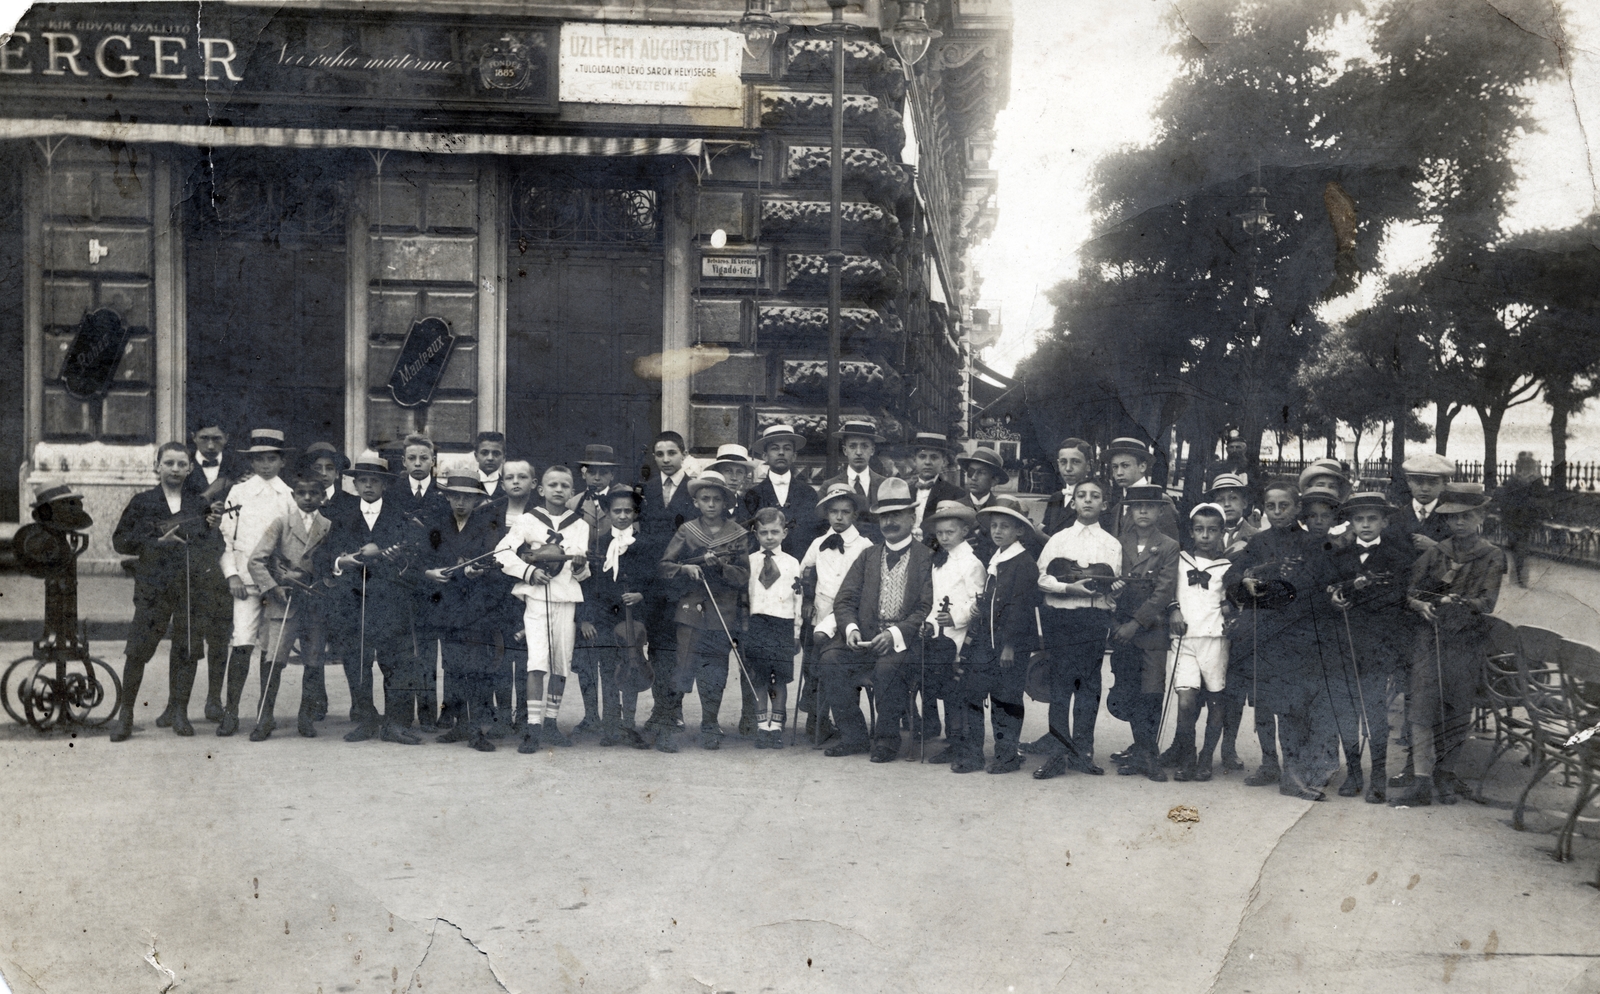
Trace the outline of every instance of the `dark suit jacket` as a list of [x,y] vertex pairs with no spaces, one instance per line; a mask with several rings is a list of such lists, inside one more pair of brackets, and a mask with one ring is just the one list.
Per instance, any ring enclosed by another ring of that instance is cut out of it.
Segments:
[[1391,499],[1397,505],[1398,511],[1390,516],[1389,526],[1385,533],[1385,539],[1389,538],[1391,534],[1404,540],[1406,544],[1411,545],[1411,536],[1421,534],[1437,543],[1445,540],[1451,537],[1448,525],[1448,517],[1435,513],[1430,515],[1426,521],[1419,521],[1414,511],[1412,499],[1409,493],[1401,493]]
[[[966,496],[966,492],[961,488],[950,483],[941,477],[935,480],[922,513],[916,523],[918,527],[922,527],[927,516],[935,512],[940,501],[960,501]],[[913,479],[907,481],[912,488],[914,496],[917,492],[916,487],[917,481]],[[924,528],[925,538],[931,540],[931,535],[926,535],[928,529]]]
[[448,500],[440,489],[437,480],[431,481],[422,498],[417,498],[412,490],[413,482],[407,475],[389,483],[385,491],[384,499],[386,506],[392,501],[398,508],[408,514],[413,515],[431,529],[443,524],[452,514]]
[[1138,586],[1142,589],[1148,584],[1150,592],[1145,598],[1125,597],[1119,600],[1117,617],[1138,621],[1141,631],[1134,638],[1134,644],[1141,648],[1165,648],[1167,641],[1166,624],[1169,608],[1175,599],[1176,585],[1180,547],[1176,541],[1158,532],[1143,554],[1139,554],[1131,527],[1121,539],[1123,550],[1122,577],[1127,580],[1143,580]]
[[879,545],[861,552],[847,572],[834,603],[834,613],[838,631],[841,638],[849,625],[856,624],[863,640],[870,640],[890,628],[898,629],[908,646],[919,636],[920,628],[932,609],[932,552],[924,545],[913,541],[907,548],[907,580],[904,608],[899,619],[884,619],[880,614],[880,592],[887,551],[885,546]]
[[659,559],[661,553],[683,523],[699,517],[689,493],[687,475],[677,488],[670,505],[664,505],[661,478],[658,473],[645,483],[639,518],[639,541],[647,545],[644,554],[652,561]]
[[[490,574],[499,572],[497,563],[490,561],[479,565],[489,572],[480,577],[454,576],[447,584],[439,584],[425,577],[418,578],[419,601],[418,632],[422,638],[462,638],[468,642],[482,639],[481,630],[492,630],[491,612],[496,608],[500,585],[492,581]],[[468,518],[465,528],[457,530],[452,516],[431,529],[418,560],[418,569],[436,569],[454,566],[460,561],[474,558],[492,550],[496,542],[491,517],[474,513]]]
[[798,559],[803,557],[811,542],[822,530],[816,514],[817,491],[792,472],[786,503],[779,504],[775,490],[769,480],[764,479],[745,496],[754,499],[756,510],[768,507],[775,507],[782,511],[791,526],[782,545],[782,550]]
[[[161,524],[172,517],[160,486],[135,494],[124,509],[113,534],[113,547],[118,553],[140,557],[135,569],[135,602],[150,603],[164,590],[175,588],[181,595],[187,562],[191,586],[203,578],[215,583],[221,582],[220,559],[225,548],[220,530],[208,527],[203,518],[184,526],[178,533],[189,542],[187,560],[184,545],[165,546],[156,544]],[[208,505],[197,493],[183,492],[180,514],[203,513]]]
[[[222,453],[219,460],[220,466],[218,480],[227,477],[230,483],[222,486],[216,495],[218,498],[225,497],[230,485],[251,474],[251,468],[247,458],[229,450]],[[192,469],[184,484],[184,490],[199,495],[209,486],[199,462],[199,457],[191,452]]]
[[[366,618],[369,636],[379,624],[392,629],[408,625],[412,616],[413,587],[409,578],[401,576],[403,561],[379,562],[360,568],[345,568],[336,581],[334,604],[345,607],[330,609],[329,622],[354,628],[359,622],[363,573],[366,581]],[[368,529],[358,501],[356,506],[343,510],[333,519],[326,543],[331,563],[340,556],[355,553],[365,544],[372,543],[384,549],[399,544],[421,556],[427,543],[427,534],[408,520],[406,512],[386,494],[374,528]],[[407,572],[421,568],[414,564]]]
[[[999,564],[995,575],[989,578],[976,606],[968,633],[968,644],[972,649],[971,660],[974,665],[995,664],[1003,647],[1010,645],[1017,657],[1040,649],[1036,611],[1043,598],[1037,586],[1039,571],[1034,558],[1025,553]],[[1026,668],[1027,659],[1018,658],[1016,665]]]
[[1073,525],[1077,519],[1076,511],[1067,505],[1067,497],[1063,491],[1057,490],[1046,502],[1044,510],[1043,530],[1047,536],[1051,536]]
[[[655,574],[657,563],[652,560],[645,560],[639,555],[640,543],[637,538],[619,558],[617,576],[602,568],[608,551],[615,539],[608,524],[605,530],[592,538],[589,551],[590,577],[581,583],[585,601],[577,607],[577,620],[590,622],[597,629],[596,638],[590,645],[613,646],[619,644],[614,630],[616,625],[626,619],[621,597],[628,592],[644,593],[646,582]],[[633,619],[642,623],[644,606],[640,604],[633,610]]]

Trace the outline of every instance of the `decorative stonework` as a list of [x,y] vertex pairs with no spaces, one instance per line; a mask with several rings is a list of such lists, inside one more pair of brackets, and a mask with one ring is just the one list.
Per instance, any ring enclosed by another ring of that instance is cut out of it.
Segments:
[[[802,454],[807,457],[824,455],[827,447],[827,414],[799,410],[767,409],[756,412],[756,434],[774,424],[786,424],[792,426],[796,432],[807,440]],[[890,444],[903,440],[906,434],[905,426],[891,414],[885,413],[867,415],[847,412],[847,419],[854,421],[864,421],[874,425],[878,433],[886,438]]]
[[[833,42],[830,38],[792,38],[787,45],[788,72],[792,74],[831,74],[833,70],[832,59]],[[846,63],[845,70],[848,75],[878,73],[900,69],[899,61],[891,57],[883,46],[873,41],[863,39],[845,40],[843,47]]]
[[[764,127],[809,128],[821,129],[832,127],[832,94],[789,90],[763,90],[760,95],[761,123]],[[845,127],[866,129],[871,132],[876,143],[887,148],[901,148],[906,142],[900,112],[886,107],[876,95],[846,94],[843,101]]]
[[[843,174],[846,184],[861,184],[875,201],[893,203],[909,191],[910,177],[904,167],[892,161],[889,155],[879,149],[847,146],[843,151]],[[784,177],[793,184],[828,183],[831,172],[831,146],[794,145],[789,147]]]
[[[824,201],[798,201],[763,199],[761,207],[762,235],[777,237],[799,235],[821,238],[827,237],[831,219],[831,205]],[[898,217],[876,204],[864,202],[846,202],[841,205],[841,232],[848,238],[861,238],[875,247],[882,246],[886,252],[896,251],[903,240]]]
[[[846,293],[861,296],[872,300],[891,296],[899,292],[902,278],[896,268],[874,256],[846,255],[841,274],[842,283]],[[829,277],[828,266],[825,255],[818,253],[793,253],[786,256],[785,263],[786,284],[793,289],[826,289]]]
[[[828,331],[828,312],[827,307],[765,306],[760,309],[758,333],[764,339],[772,336],[826,338]],[[884,327],[883,317],[875,310],[864,308],[842,308],[840,317],[841,333],[844,337],[864,338],[875,337],[883,333]]]
[[[845,360],[840,362],[840,383],[842,392],[855,395],[871,395],[880,403],[899,393],[901,386],[900,375],[874,362],[861,360]],[[820,359],[784,360],[783,365],[783,390],[791,395],[810,396],[826,392],[828,363]]]

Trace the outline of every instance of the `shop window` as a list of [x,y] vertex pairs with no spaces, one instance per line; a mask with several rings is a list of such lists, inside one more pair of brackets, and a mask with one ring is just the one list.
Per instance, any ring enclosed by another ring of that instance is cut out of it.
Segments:
[[590,243],[636,245],[654,245],[660,242],[661,230],[658,194],[652,189],[569,187],[541,185],[537,178],[523,177],[514,184],[511,214],[515,238],[524,243]]
[[190,174],[185,192],[188,207],[186,214],[193,233],[224,238],[249,237],[273,240],[342,237],[351,191],[343,156],[268,156],[253,150],[214,150],[205,154]]

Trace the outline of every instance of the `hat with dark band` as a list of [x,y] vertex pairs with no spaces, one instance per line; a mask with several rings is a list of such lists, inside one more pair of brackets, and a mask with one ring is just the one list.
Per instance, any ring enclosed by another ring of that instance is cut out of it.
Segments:
[[330,442],[315,442],[308,446],[301,455],[304,460],[310,462],[325,456],[332,458],[339,464],[341,470],[349,468],[350,463],[349,459],[341,454]]
[[442,492],[480,496],[486,496],[486,492],[482,483],[474,477],[462,476],[448,476],[439,488]]
[[691,497],[697,497],[700,492],[708,488],[714,488],[719,490],[723,493],[726,500],[732,501],[734,497],[733,489],[723,475],[713,470],[708,470],[703,472],[697,477],[690,479],[687,484]]
[[924,449],[938,450],[948,456],[953,451],[954,447],[948,437],[944,434],[932,432],[916,432],[906,445],[913,452]]
[[883,443],[886,439],[877,433],[876,426],[870,422],[864,421],[845,421],[835,434],[835,438],[844,439],[851,436],[867,438],[875,443]]
[[870,509],[870,513],[877,515],[916,508],[916,501],[906,481],[901,478],[893,477],[883,481],[879,486],[875,498],[875,502]]
[[1337,490],[1329,487],[1318,485],[1306,489],[1300,493],[1300,502],[1303,508],[1306,504],[1317,502],[1326,503],[1333,511],[1341,508],[1341,499]]
[[1213,494],[1222,490],[1233,489],[1248,491],[1249,485],[1245,477],[1238,474],[1222,473],[1215,478],[1206,492],[1208,494]]
[[770,444],[781,441],[789,441],[793,443],[797,452],[803,449],[805,445],[805,438],[796,432],[792,425],[780,423],[768,426],[761,434],[755,446],[755,451],[764,454]]
[[747,469],[752,469],[756,463],[749,457],[748,451],[743,445],[736,443],[726,443],[718,447],[716,456],[708,468],[714,468],[719,465],[732,465]]
[[624,497],[630,498],[637,508],[642,502],[643,498],[641,493],[634,488],[623,484],[613,484],[599,499],[601,504],[608,510],[617,499]]
[[1445,486],[1435,508],[1435,513],[1446,515],[1463,513],[1484,508],[1490,503],[1490,497],[1485,493],[1483,485],[1478,483],[1450,483]]
[[37,492],[31,507],[36,508],[55,502],[75,499],[81,501],[82,495],[73,491],[69,485],[57,485]]
[[985,515],[1002,515],[1016,520],[1025,525],[1029,532],[1035,535],[1039,535],[1038,529],[1016,501],[1006,497],[999,497],[976,513],[979,518]]
[[826,517],[828,505],[837,500],[845,498],[850,500],[859,514],[863,509],[864,501],[862,496],[846,483],[842,482],[837,482],[828,486],[819,498],[816,506],[819,516]]
[[1122,500],[1123,504],[1150,503],[1172,505],[1172,500],[1163,487],[1154,484],[1130,486],[1125,489]]
[[1152,458],[1151,450],[1145,442],[1133,437],[1120,437],[1114,439],[1106,448],[1104,454],[1108,457],[1118,454],[1131,454],[1148,463]]
[[1004,466],[1003,460],[999,453],[993,449],[985,447],[977,447],[972,452],[957,457],[957,463],[965,470],[968,465],[976,463],[990,468],[996,475],[996,484],[1006,484],[1010,478]]
[[608,445],[591,444],[586,446],[584,456],[580,461],[579,466],[602,467],[618,467],[613,447]]
[[1391,513],[1397,510],[1382,493],[1373,491],[1355,492],[1343,502],[1339,509],[1342,515],[1349,517],[1354,511],[1366,509],[1378,511],[1385,514]]
[[275,452],[281,453],[287,450],[284,433],[274,429],[255,429],[250,432],[251,447],[237,450],[239,453],[248,455]]
[[939,502],[934,511],[925,515],[924,520],[924,525],[929,525],[940,520],[958,520],[970,526],[976,522],[977,512],[970,506],[959,501],[944,500]]
[[1333,476],[1342,482],[1349,483],[1348,479],[1341,464],[1337,460],[1330,458],[1322,458],[1313,461],[1302,470],[1298,478],[1298,484],[1303,491],[1307,488],[1311,480],[1319,476]]
[[388,461],[380,456],[374,451],[368,450],[359,454],[353,464],[343,471],[343,475],[352,476],[369,475],[387,478],[393,478],[395,474],[390,472]]

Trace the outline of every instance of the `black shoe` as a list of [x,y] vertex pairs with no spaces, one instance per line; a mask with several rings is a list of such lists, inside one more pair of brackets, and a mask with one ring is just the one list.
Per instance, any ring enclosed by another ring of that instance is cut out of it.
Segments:
[[622,740],[617,730],[613,727],[607,727],[601,732],[598,744],[603,747],[616,747]]
[[[417,726],[419,730],[424,733],[432,733],[438,730],[439,725],[434,719],[426,718],[419,721]],[[409,722],[407,726],[409,729]]]
[[311,711],[311,720],[314,722],[325,720],[327,713],[327,703],[324,701],[315,706]]
[[1243,782],[1246,786],[1265,786],[1279,782],[1281,775],[1280,767],[1275,763],[1269,764],[1263,763],[1256,772],[1245,778]]
[[1109,759],[1115,764],[1128,764],[1136,755],[1135,748],[1131,746],[1128,749],[1110,754]]
[[216,730],[216,735],[223,737],[233,736],[238,731],[239,721],[237,715],[230,711],[225,711]]
[[132,720],[124,724],[120,723],[114,727],[108,740],[113,743],[119,743],[124,742],[130,739],[132,734]]
[[1431,806],[1433,790],[1431,778],[1421,778],[1413,776],[1409,785],[1398,790],[1389,792],[1388,805],[1398,807],[1418,807]]
[[942,765],[954,762],[957,757],[957,749],[953,746],[947,746],[928,758],[927,762],[931,764]]
[[369,721],[363,721],[351,731],[345,734],[344,741],[353,743],[371,740],[377,733],[377,723]]
[[499,722],[497,722],[489,726],[485,733],[490,739],[502,739],[508,737],[511,731],[509,727]]
[[171,704],[156,718],[154,723],[156,727],[161,728],[171,727],[174,720],[174,712]]
[[182,737],[191,737],[195,734],[195,730],[186,715],[180,714],[175,714],[172,719],[171,726],[175,734]]
[[475,750],[482,752],[492,752],[496,751],[496,747],[484,731],[480,729],[473,734],[470,740],[470,746]]
[[636,728],[628,727],[621,730],[621,741],[635,749],[641,750],[650,749],[650,744]]
[[1175,768],[1181,766],[1183,761],[1178,752],[1178,746],[1175,744],[1170,747],[1158,757],[1159,765],[1166,768]]
[[391,722],[387,722],[381,728],[380,737],[382,741],[405,745],[414,745],[421,744],[420,738],[398,724]]
[[[1431,786],[1438,802],[1443,805],[1453,805],[1459,802],[1459,793],[1452,774],[1435,772],[1431,778]],[[1428,783],[1422,778],[1418,778],[1418,783]]]
[[571,734],[576,735],[595,733],[601,730],[601,722],[586,714],[584,718],[572,729]]
[[702,749],[714,751],[719,749],[724,735],[719,728],[708,729],[702,728],[700,735],[700,745]]
[[1168,782],[1169,776],[1162,768],[1158,757],[1156,761],[1152,763],[1148,763],[1145,771],[1145,775],[1148,780],[1153,782],[1162,783]]
[[523,734],[517,750],[521,754],[531,754],[539,752],[541,747],[540,738],[540,725],[529,724],[525,726]]
[[1348,771],[1343,782],[1337,791],[1339,797],[1354,797],[1359,796],[1363,793],[1365,786],[1364,777],[1360,770]]
[[220,699],[207,698],[204,707],[204,720],[215,723],[221,721],[225,713],[225,709]]
[[780,728],[772,731],[768,746],[769,749],[778,750],[785,748],[784,733],[784,729]]
[[1104,769],[1094,764],[1091,760],[1080,755],[1068,757],[1068,768],[1077,772],[1095,776],[1104,776]]
[[297,719],[297,730],[299,735],[303,737],[312,738],[317,737],[318,734],[315,727],[315,720],[311,714],[301,713]]
[[1409,787],[1415,782],[1416,778],[1414,772],[1411,768],[1407,768],[1400,773],[1388,779],[1387,785],[1391,788],[1404,788]]
[[467,740],[469,735],[464,723],[459,721],[447,731],[437,737],[435,741],[441,744],[450,744]]
[[1246,768],[1244,763],[1240,760],[1236,753],[1224,751],[1221,756],[1220,765],[1224,773],[1242,771]]
[[270,718],[264,718],[252,731],[249,735],[249,740],[255,742],[265,741],[275,729],[275,722]]
[[898,744],[881,744],[871,748],[870,763],[886,763],[891,762],[898,758],[899,750]]
[[987,772],[991,774],[1006,774],[1019,771],[1023,764],[1023,757],[1020,751],[1013,750],[1010,754],[1004,757],[997,757],[989,766]]
[[1209,782],[1213,777],[1213,770],[1211,761],[1208,759],[1197,763],[1194,773],[1192,777],[1193,782]]
[[1282,795],[1310,801],[1321,801],[1325,799],[1324,792],[1290,778],[1284,778],[1280,784],[1279,791]]
[[831,758],[836,758],[864,754],[870,752],[870,745],[865,742],[854,744],[841,741],[839,743],[825,750],[824,755]]
[[981,755],[975,756],[962,756],[951,764],[951,772],[959,774],[965,774],[979,771],[984,769],[984,763]]
[[1381,804],[1385,802],[1386,798],[1386,792],[1381,778],[1375,777],[1366,789],[1364,799],[1367,803],[1376,804]]
[[671,727],[656,731],[654,747],[657,751],[672,754],[679,752],[679,745],[677,739],[678,732]]
[[1025,742],[1020,745],[1019,749],[1022,753],[1030,755],[1040,755],[1045,754],[1049,751],[1047,747],[1049,736],[1048,734],[1030,742]]
[[551,719],[544,722],[541,739],[554,746],[568,748],[574,745],[572,738],[561,731],[555,720]]
[[759,733],[759,730],[754,719],[747,720],[741,719],[737,727],[737,734],[741,737],[748,738]]
[[1032,777],[1037,780],[1045,780],[1054,778],[1065,773],[1068,767],[1066,755],[1057,755],[1051,757],[1041,766],[1033,772]]

